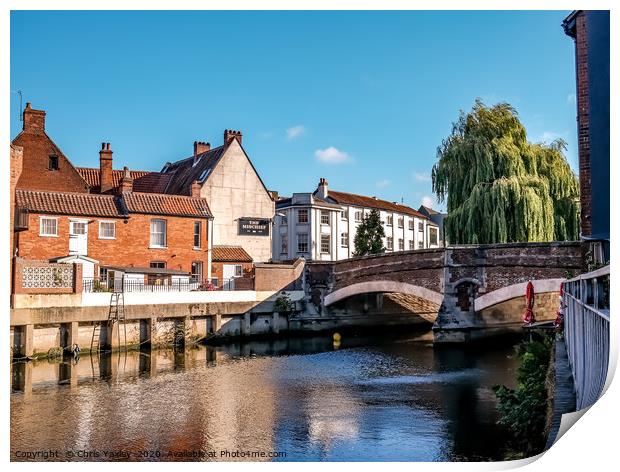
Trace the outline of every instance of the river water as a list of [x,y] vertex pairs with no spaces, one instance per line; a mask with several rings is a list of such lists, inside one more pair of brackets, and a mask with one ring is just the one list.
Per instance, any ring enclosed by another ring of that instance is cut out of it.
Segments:
[[492,387],[498,383],[514,387],[517,363],[512,342],[482,347],[432,347],[427,334],[372,337],[344,336],[340,346],[334,346],[331,337],[294,338],[212,347],[202,346],[178,352],[167,350],[108,355],[99,359],[82,354],[78,361],[14,363],[11,367],[11,460],[47,459],[60,460],[383,460],[414,461],[500,460],[506,432],[497,425],[496,402]]

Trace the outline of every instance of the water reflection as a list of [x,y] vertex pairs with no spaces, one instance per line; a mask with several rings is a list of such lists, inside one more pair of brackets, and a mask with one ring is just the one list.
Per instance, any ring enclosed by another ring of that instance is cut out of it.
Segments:
[[[490,387],[499,383],[513,385],[516,367],[511,345],[477,350],[454,348],[434,349],[426,342],[405,337],[345,337],[336,351],[330,336],[311,338],[297,338],[175,350],[143,351],[95,356],[82,355],[78,361],[14,363],[11,367],[11,450],[59,449],[64,458],[65,451],[99,451],[99,456],[80,458],[90,460],[223,460],[249,459],[230,456],[231,451],[286,452],[279,460],[463,460],[499,458],[503,432],[496,426],[495,399]],[[158,451],[159,456],[146,457],[109,455],[122,451]],[[271,460],[267,457],[252,457],[256,460]]]

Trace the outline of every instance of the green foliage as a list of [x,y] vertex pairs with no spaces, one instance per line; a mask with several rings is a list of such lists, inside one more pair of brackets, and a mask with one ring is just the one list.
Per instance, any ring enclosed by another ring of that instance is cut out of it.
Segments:
[[468,115],[462,112],[449,137],[443,140],[437,151],[438,161],[432,170],[433,188],[440,202],[447,200],[448,215],[444,221],[447,240],[457,244],[473,244],[565,240],[577,240],[579,236],[579,187],[577,178],[564,157],[565,141],[557,140],[550,144],[534,144],[527,141],[525,129],[519,120],[515,109],[505,102],[489,108],[478,99]]
[[546,442],[546,438],[544,434],[548,400],[548,394],[545,382],[553,345],[553,338],[547,337],[542,341],[523,342],[516,348],[520,361],[517,379],[518,384],[515,390],[502,386],[497,386],[493,388],[498,399],[499,423],[508,427],[512,436],[509,446],[510,452],[510,458],[528,457],[542,452]]
[[284,292],[274,301],[274,311],[282,313],[291,313],[294,309],[294,303],[286,292]]
[[383,239],[385,235],[384,229],[380,219],[380,215],[379,211],[373,209],[369,214],[364,216],[361,223],[358,227],[354,240],[354,256],[362,256],[374,254],[380,254],[386,251],[383,245]]

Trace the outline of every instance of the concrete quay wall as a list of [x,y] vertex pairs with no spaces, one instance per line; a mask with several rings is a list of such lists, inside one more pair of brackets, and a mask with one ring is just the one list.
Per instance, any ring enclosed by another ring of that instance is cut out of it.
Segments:
[[[288,318],[274,311],[274,302],[281,295],[276,292],[247,292],[235,292],[137,293],[125,294],[125,322],[108,323],[110,293],[63,295],[25,295],[16,300],[10,315],[10,340],[13,357],[40,357],[57,355],[69,351],[75,343],[83,350],[90,349],[94,330],[99,325],[101,348],[112,349],[127,346],[149,345],[158,347],[179,342],[191,342],[213,337],[229,337],[271,334],[289,329]],[[298,303],[303,296],[301,291],[286,292],[292,301]],[[212,301],[223,298],[227,295],[235,301]],[[161,303],[167,297],[176,303]]]

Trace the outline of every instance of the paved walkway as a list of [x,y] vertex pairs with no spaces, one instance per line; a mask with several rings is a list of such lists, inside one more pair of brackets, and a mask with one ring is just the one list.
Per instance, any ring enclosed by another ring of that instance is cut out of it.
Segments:
[[545,450],[549,449],[553,445],[559,430],[562,414],[576,411],[576,400],[572,373],[567,354],[564,340],[556,337],[555,346],[555,388],[553,417],[549,437],[546,445]]

